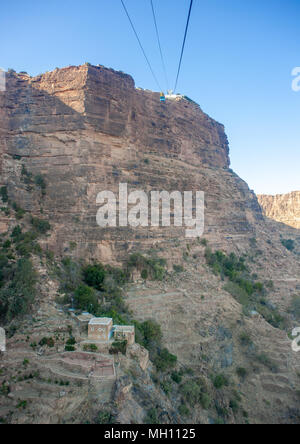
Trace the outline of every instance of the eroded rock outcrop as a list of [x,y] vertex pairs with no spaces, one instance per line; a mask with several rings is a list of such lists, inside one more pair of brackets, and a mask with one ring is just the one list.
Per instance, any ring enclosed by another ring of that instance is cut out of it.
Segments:
[[266,217],[285,224],[295,228],[300,229],[300,191],[297,191],[286,194],[278,195],[258,195],[258,200],[261,206]]

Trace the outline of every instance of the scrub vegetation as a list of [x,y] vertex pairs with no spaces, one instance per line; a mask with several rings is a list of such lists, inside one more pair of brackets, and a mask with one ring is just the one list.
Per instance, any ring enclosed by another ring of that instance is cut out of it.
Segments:
[[249,315],[254,312],[256,312],[263,316],[273,327],[284,329],[286,326],[286,320],[279,312],[275,306],[269,303],[267,299],[267,287],[261,282],[257,281],[256,276],[251,274],[246,264],[245,257],[238,257],[233,253],[227,255],[221,251],[212,252],[211,248],[206,248],[205,254],[206,262],[216,275],[220,275],[222,280],[227,281],[223,288],[230,293],[243,307],[244,314]]

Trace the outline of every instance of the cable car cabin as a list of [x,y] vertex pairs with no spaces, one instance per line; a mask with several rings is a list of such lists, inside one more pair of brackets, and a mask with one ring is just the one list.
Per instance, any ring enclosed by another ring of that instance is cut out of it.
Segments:
[[165,103],[166,99],[164,93],[160,93],[160,102]]

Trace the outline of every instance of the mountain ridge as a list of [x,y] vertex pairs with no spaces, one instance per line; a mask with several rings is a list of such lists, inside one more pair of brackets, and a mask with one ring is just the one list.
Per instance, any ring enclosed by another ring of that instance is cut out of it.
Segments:
[[273,195],[258,195],[258,200],[263,210],[265,216],[278,222],[280,222],[295,228],[300,229],[300,191],[294,191],[289,193]]

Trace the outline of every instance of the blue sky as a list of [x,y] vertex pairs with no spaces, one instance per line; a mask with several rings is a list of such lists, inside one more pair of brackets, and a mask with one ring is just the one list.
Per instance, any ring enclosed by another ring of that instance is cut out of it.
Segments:
[[[292,91],[292,69],[300,64],[300,41],[299,34],[300,12],[300,0],[195,0],[182,70],[177,90],[189,96],[199,103],[204,111],[225,125],[230,144],[232,167],[257,193],[272,194],[300,190],[300,124],[300,93]],[[54,68],[85,63],[100,64],[127,72],[133,76],[137,86],[158,90],[135,39],[119,0],[53,0],[45,1],[35,0],[2,2],[0,16],[0,66],[35,75]],[[187,13],[190,0],[154,0],[170,84],[174,84]],[[149,0],[125,0],[153,66],[162,84],[164,79],[156,41]]]

